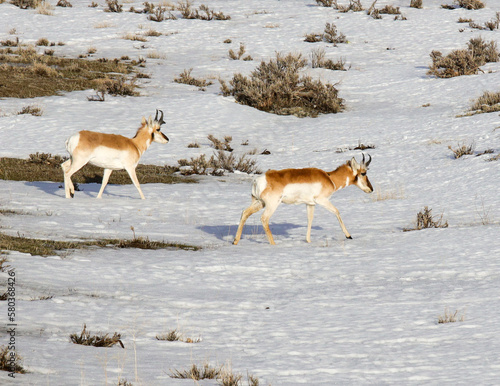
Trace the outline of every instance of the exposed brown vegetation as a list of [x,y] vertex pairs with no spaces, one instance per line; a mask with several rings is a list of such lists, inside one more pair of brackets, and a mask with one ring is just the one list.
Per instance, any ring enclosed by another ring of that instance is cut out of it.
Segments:
[[[57,155],[54,156],[46,153],[31,154],[29,160],[5,157],[0,158],[0,179],[6,180],[23,181],[44,181],[63,182],[63,173],[60,164],[68,158]],[[169,166],[145,165],[139,164],[136,169],[139,180],[141,184],[148,183],[192,183],[197,181],[174,175],[178,168]],[[102,179],[102,169],[91,165],[86,165],[73,176],[73,180],[78,183],[101,183]],[[126,171],[116,171],[111,175],[109,183],[114,184],[127,185],[132,183]]]
[[223,95],[227,96],[231,95],[235,97],[236,102],[256,108],[260,110],[280,115],[295,115],[299,117],[315,116],[319,114],[336,113],[341,112],[344,108],[344,100],[338,96],[338,92],[334,85],[324,84],[319,80],[314,80],[309,76],[300,76],[299,70],[306,66],[307,62],[300,54],[289,54],[285,56],[278,53],[275,59],[268,62],[261,62],[260,66],[247,77],[239,73],[234,75],[229,87],[224,81],[220,80]]
[[121,334],[115,333],[110,338],[109,334],[104,334],[100,333],[93,335],[86,329],[85,323],[83,329],[80,334],[70,334],[70,339],[72,343],[88,346],[101,347],[111,347],[118,343],[123,349],[124,346],[121,340]]
[[205,91],[207,87],[213,84],[211,81],[207,81],[206,79],[198,78],[191,76],[191,71],[192,73],[193,68],[192,68],[188,70],[184,70],[177,78],[174,78],[174,82],[191,85],[198,87],[200,91]]
[[117,59],[112,60],[104,59],[95,60],[63,58],[52,55],[40,54],[32,47],[17,46],[17,49],[10,48],[0,49],[0,82],[2,86],[0,90],[0,97],[27,98],[55,95],[61,92],[66,92],[89,89],[95,89],[104,91],[113,95],[137,95],[135,82],[126,80],[134,70],[135,63],[127,64]]
[[439,51],[433,51],[430,55],[432,60],[432,64],[429,69],[428,73],[442,78],[448,78],[457,76],[477,74],[481,66],[489,62],[496,62],[500,59],[496,41],[485,42],[481,37],[471,39],[468,44],[466,49],[455,50],[445,56]]
[[417,214],[416,224],[414,228],[404,228],[403,231],[407,231],[420,230],[430,228],[448,228],[448,222],[442,220],[443,214],[436,220],[432,215],[432,210],[425,206],[423,210]]

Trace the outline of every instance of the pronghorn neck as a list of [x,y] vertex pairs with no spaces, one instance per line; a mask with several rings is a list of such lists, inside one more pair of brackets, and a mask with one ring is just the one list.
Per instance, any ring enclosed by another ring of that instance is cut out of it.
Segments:
[[146,151],[151,144],[153,140],[153,136],[149,129],[149,125],[144,123],[143,123],[141,127],[137,130],[136,134],[132,139],[132,140],[138,149],[141,155]]
[[350,185],[354,182],[354,176],[352,168],[347,163],[340,166],[333,171],[327,173],[329,176],[335,187],[335,191],[346,187]]

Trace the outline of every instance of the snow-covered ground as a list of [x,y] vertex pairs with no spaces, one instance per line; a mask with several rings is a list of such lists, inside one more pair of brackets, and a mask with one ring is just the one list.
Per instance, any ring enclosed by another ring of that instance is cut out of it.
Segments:
[[[481,24],[494,18],[498,3],[487,0],[485,9],[474,11],[441,9],[442,0],[424,0],[424,9],[408,8],[409,0],[378,1],[376,6],[397,5],[408,20],[396,22],[391,15],[376,21],[365,13],[342,13],[316,5],[314,0],[205,0],[207,6],[231,16],[229,21],[171,20],[155,24],[143,14],[103,12],[104,0],[97,9],[88,7],[91,1],[74,1],[72,8],[55,7],[52,17],[0,3],[0,41],[17,36],[24,43],[33,43],[43,37],[66,45],[54,47],[56,55],[76,56],[95,46],[95,57],[146,57],[152,51],[160,54],[161,59],[147,59],[145,71],[152,76],[142,82],[141,97],[106,97],[105,103],[89,102],[92,90],[30,100],[0,99],[0,155],[23,158],[37,152],[65,155],[64,139],[83,128],[132,136],[142,119],[160,108],[165,114],[164,131],[171,141],[166,145],[152,144],[141,163],[177,165],[178,159],[213,153],[206,135],[231,135],[236,152],[268,149],[271,155],[255,155],[259,168],[314,167],[330,170],[362,152],[348,149],[361,143],[373,145],[369,177],[376,190],[371,196],[352,186],[332,196],[354,240],[346,240],[334,216],[321,208],[315,214],[311,244],[305,243],[306,211],[303,206],[281,206],[270,221],[277,246],[269,246],[257,214],[249,219],[239,246],[231,245],[242,209],[249,205],[252,176],[241,174],[200,178],[199,184],[142,184],[146,200],[142,201],[133,185],[107,187],[102,200],[96,200],[99,184],[83,185],[73,200],[67,200],[59,183],[0,182],[0,207],[22,213],[0,216],[1,233],[46,239],[132,238],[134,234],[154,240],[186,243],[203,247],[201,251],[110,249],[86,249],[48,257],[33,256],[11,251],[7,257],[16,274],[16,347],[29,373],[12,379],[2,372],[0,382],[27,385],[113,385],[123,378],[136,385],[187,385],[194,381],[170,379],[170,371],[187,369],[193,364],[229,364],[235,373],[255,375],[263,385],[400,384],[497,384],[500,377],[500,227],[499,162],[486,162],[490,155],[454,158],[447,146],[475,143],[476,151],[500,150],[499,113],[458,118],[483,91],[500,91],[500,63],[489,63],[480,74],[441,80],[427,75],[431,52],[464,48],[472,36],[498,41],[500,31],[478,31],[456,21],[462,16]],[[308,74],[337,86],[348,107],[344,113],[303,119],[260,112],[219,94],[218,77],[229,80],[235,71],[246,74],[278,53],[299,52],[306,57],[322,46],[333,60],[343,57],[351,68],[341,72],[307,68]],[[71,343],[68,335],[81,332],[84,323],[91,332],[120,333],[126,349],[85,347]],[[449,222],[449,228],[405,232],[425,205]],[[334,22],[349,44],[304,43],[304,34],[323,31],[326,22]],[[173,82],[173,78],[191,67],[193,76],[215,79],[206,91]],[[199,343],[163,342],[154,337],[176,328]],[[141,43],[123,39],[125,33],[141,33],[150,27],[164,34]],[[6,302],[0,302],[1,345],[9,341]],[[230,61],[227,50],[237,50],[241,41],[254,61]],[[43,107],[42,117],[14,114],[29,103]],[[465,318],[460,323],[437,324],[446,309]],[[143,1],[126,1],[123,9],[142,8]],[[7,273],[0,273],[3,287],[7,282]],[[186,148],[197,140],[202,148]],[[207,386],[217,381],[200,381]]]

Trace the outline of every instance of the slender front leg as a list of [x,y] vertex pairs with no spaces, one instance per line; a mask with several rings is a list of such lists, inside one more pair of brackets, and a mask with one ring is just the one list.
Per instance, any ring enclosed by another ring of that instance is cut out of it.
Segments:
[[254,197],[252,195],[252,204],[247,208],[242,213],[240,221],[233,244],[237,245],[240,240],[243,228],[246,221],[251,215],[257,212],[262,209],[264,205],[262,201],[258,200]]
[[308,223],[306,236],[306,240],[309,244],[311,242],[310,237],[312,225],[312,223],[314,215],[315,206],[313,205],[306,204],[307,209]]
[[110,176],[112,172],[112,169],[104,169],[102,184],[99,192],[97,196],[98,199],[102,198],[102,196],[104,189],[108,182]]
[[338,210],[329,200],[325,199],[324,200],[318,201],[317,202],[317,203],[336,215],[336,216],[345,235],[347,239],[352,239],[351,235],[350,235],[345,226],[341,218],[340,214]]
[[145,199],[145,197],[140,187],[140,185],[136,175],[135,168],[130,168],[126,169],[134,185],[137,189],[140,195],[141,199]]

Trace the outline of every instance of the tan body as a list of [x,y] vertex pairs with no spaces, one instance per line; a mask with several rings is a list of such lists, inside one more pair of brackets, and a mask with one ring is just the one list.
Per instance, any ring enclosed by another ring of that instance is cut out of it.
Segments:
[[281,202],[288,204],[306,204],[307,208],[308,221],[306,241],[310,243],[310,236],[315,205],[320,205],[335,214],[346,237],[351,238],[344,224],[336,207],[330,203],[329,198],[336,191],[351,185],[356,185],[367,193],[371,193],[373,189],[366,175],[367,168],[372,159],[365,163],[363,155],[363,162],[360,164],[353,158],[330,173],[316,168],[269,170],[264,175],[255,179],[252,188],[252,204],[243,211],[237,232],[234,241],[235,246],[239,242],[244,225],[249,216],[264,208],[264,212],[261,217],[264,230],[270,243],[275,244],[269,225],[270,218]]
[[154,120],[150,116],[149,120],[143,117],[141,126],[133,138],[128,138],[120,135],[100,133],[91,131],[80,131],[69,138],[66,142],[66,147],[70,155],[70,159],[64,162],[61,166],[64,172],[65,194],[67,199],[74,196],[74,186],[71,180],[71,176],[88,163],[104,168],[102,184],[97,198],[101,198],[105,187],[113,170],[125,169],[139,192],[141,199],[145,198],[137,178],[135,170],[142,154],[146,151],[152,142],[167,143],[169,139],[161,132],[160,127],[163,122],[162,117],[158,120],[156,116]]

